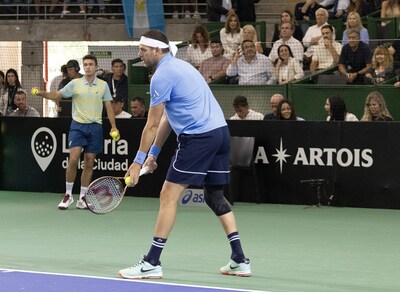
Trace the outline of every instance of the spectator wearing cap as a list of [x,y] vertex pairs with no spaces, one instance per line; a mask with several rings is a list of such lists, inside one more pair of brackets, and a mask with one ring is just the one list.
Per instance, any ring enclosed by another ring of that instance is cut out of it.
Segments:
[[[107,83],[110,89],[111,93],[114,100],[127,100],[128,96],[128,79],[125,73],[126,66],[122,59],[117,58],[112,60],[111,64],[112,68],[111,69],[111,73],[105,76],[104,79]],[[124,103],[124,111],[128,111],[128,105]]]
[[118,98],[113,98],[112,102],[111,102],[113,110],[114,110],[115,118],[117,119],[126,118],[130,118],[133,116],[127,112],[123,110],[124,106],[124,100],[125,99],[121,98],[116,97]]
[[207,82],[208,83],[221,79],[226,77],[226,70],[229,65],[230,61],[226,58],[223,55],[224,50],[221,42],[218,38],[218,40],[213,40],[210,45],[212,56],[202,62],[199,68],[199,71]]
[[[72,59],[65,64],[67,76],[59,83],[58,90],[60,90],[66,86],[71,80],[78,78],[82,78],[84,76],[78,72],[81,70],[79,64],[77,60]],[[71,118],[71,114],[72,100],[70,99],[66,99],[62,98],[58,103],[58,117],[64,117]]]

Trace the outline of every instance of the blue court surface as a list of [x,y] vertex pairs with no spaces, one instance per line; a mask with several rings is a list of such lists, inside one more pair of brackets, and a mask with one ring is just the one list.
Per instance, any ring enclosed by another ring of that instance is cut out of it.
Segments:
[[181,285],[165,283],[157,283],[152,281],[142,280],[130,280],[95,277],[61,274],[33,272],[33,271],[14,270],[0,269],[0,291],[9,292],[58,292],[80,292],[84,291],[109,292],[147,291],[151,292],[155,291],[176,292],[187,291],[191,292],[214,291],[255,291],[253,290],[239,290],[227,289],[203,286],[185,285]]

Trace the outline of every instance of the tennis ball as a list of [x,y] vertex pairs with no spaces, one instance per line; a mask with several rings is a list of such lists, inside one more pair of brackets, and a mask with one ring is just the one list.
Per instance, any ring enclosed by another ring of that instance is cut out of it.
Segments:
[[37,87],[33,87],[31,90],[32,95],[35,95],[39,94],[39,89]]
[[129,176],[125,178],[125,184],[128,185],[130,184],[130,176]]
[[117,141],[119,138],[119,132],[117,131],[113,131],[109,133],[111,134],[110,135],[113,139],[113,140]]

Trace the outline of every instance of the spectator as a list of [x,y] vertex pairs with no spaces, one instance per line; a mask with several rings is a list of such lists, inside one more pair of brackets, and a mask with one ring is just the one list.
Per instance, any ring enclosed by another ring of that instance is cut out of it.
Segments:
[[240,27],[240,23],[237,14],[230,14],[227,18],[225,22],[225,26],[220,31],[220,38],[224,51],[224,57],[231,60],[234,54],[237,50],[240,44],[242,36],[242,30]]
[[363,84],[365,74],[370,70],[371,66],[371,53],[368,45],[360,41],[360,34],[358,30],[354,29],[350,29],[348,32],[349,39],[349,43],[343,47],[339,60],[339,71],[342,75],[346,76],[346,82],[349,84]]
[[124,106],[124,99],[122,98],[113,98],[113,99],[111,102],[112,107],[114,111],[114,114],[116,119],[125,118],[130,118],[133,116],[127,112],[123,110]]
[[273,43],[280,39],[282,37],[280,32],[281,26],[284,23],[292,23],[292,27],[294,28],[292,36],[299,41],[302,41],[304,35],[302,29],[298,26],[296,21],[293,16],[292,12],[288,10],[285,10],[281,12],[280,21],[280,23],[277,27],[276,25],[275,28],[274,34],[272,40]]
[[320,2],[320,5],[327,9],[329,9],[329,7],[333,7],[329,10],[329,14],[330,18],[340,18],[344,14],[346,10],[349,6],[350,2],[350,0],[322,0],[324,1]]
[[207,0],[207,18],[209,21],[218,22],[225,22],[227,17],[232,14],[236,14],[237,6],[237,0]]
[[[321,29],[324,25],[328,25],[328,12],[327,10],[323,8],[319,8],[316,12],[316,24],[314,25],[309,27],[303,39],[303,44],[307,49],[305,53],[306,58],[311,58],[314,52],[314,48],[319,44],[319,42],[322,38],[322,34]],[[335,31],[334,29],[333,38],[334,40],[335,38]]]
[[14,102],[17,108],[15,111],[10,114],[10,116],[15,117],[40,117],[40,115],[37,111],[37,110],[32,107],[28,105],[26,93],[23,91],[17,91],[14,96]]
[[369,94],[366,99],[364,110],[364,114],[362,118],[361,117],[361,121],[393,121],[393,119],[389,112],[389,110],[387,109],[385,101],[383,97],[379,92],[375,91]]
[[[65,78],[60,82],[57,90],[60,90],[66,86],[71,80],[84,77],[83,76],[83,75],[79,73],[80,69],[80,67],[78,61],[72,59],[67,62],[66,65],[67,74],[67,78]],[[56,101],[58,106],[58,117],[62,117],[71,118],[72,106],[72,100],[68,99],[62,97],[62,99],[58,101]]]
[[[37,16],[34,18],[39,19],[41,5],[39,4],[42,4],[42,0],[35,0],[33,1],[35,5],[34,9]],[[50,14],[50,16],[51,20],[53,17],[54,16],[51,16],[54,12],[56,7],[56,4],[58,4],[58,0],[50,0],[51,5],[50,6],[49,10],[47,10],[47,14]]]
[[238,6],[237,13],[241,22],[255,22],[256,20],[255,7],[255,3],[259,3],[259,0],[237,0],[238,4],[237,3]]
[[287,120],[304,121],[304,119],[296,115],[293,103],[289,100],[288,99],[284,99],[280,101],[277,107],[277,120]]
[[390,79],[394,77],[393,68],[393,56],[390,54],[388,49],[384,46],[378,46],[374,51],[372,58],[372,67],[365,75],[365,84],[371,85],[372,84],[378,84]]
[[[104,79],[107,83],[111,92],[113,99],[120,100],[127,100],[128,94],[128,79],[125,74],[126,66],[122,59],[117,58],[112,60],[111,64],[112,68],[111,69],[111,73],[107,75]],[[128,105],[124,104],[123,110],[126,111],[128,110]]]
[[342,44],[343,46],[347,44],[348,42],[348,31],[353,28],[359,30],[360,34],[360,40],[368,45],[369,43],[369,36],[368,31],[367,29],[363,27],[362,22],[360,16],[357,12],[353,12],[349,13],[347,18],[346,29],[343,33],[342,40]]
[[14,97],[17,91],[23,91],[19,78],[18,74],[16,70],[12,68],[11,68],[7,70],[6,75],[5,85],[2,96],[1,95],[0,106],[0,111],[3,115],[4,116],[9,116],[13,111],[17,109],[17,108],[14,102]]
[[270,105],[272,112],[269,113],[265,115],[263,119],[266,120],[276,120],[277,118],[277,107],[280,101],[284,99],[283,95],[279,94],[273,94],[270,99]]
[[372,5],[367,1],[369,0],[351,0],[349,5],[345,13],[342,17],[343,20],[347,19],[348,14],[351,12],[356,12],[362,17],[366,16],[370,14],[374,11],[373,5]]
[[327,117],[327,121],[358,121],[357,117],[354,114],[347,112],[346,106],[345,102],[342,97],[338,95],[336,95],[329,97],[326,101],[325,106],[324,108],[328,115]]
[[[96,0],[98,5],[99,6],[95,6],[98,8],[99,16],[95,17],[98,19],[102,19],[106,18],[105,15],[105,4],[104,0]],[[88,0],[88,14],[92,14],[93,12],[93,8],[94,0],[90,0],[89,2]]]
[[316,12],[319,8],[324,8],[315,0],[306,0],[305,2],[301,2],[296,4],[295,7],[295,19],[299,21],[305,20],[307,21],[311,20],[315,20]]
[[290,46],[286,45],[281,45],[278,49],[278,53],[279,59],[278,57],[277,63],[274,70],[273,79],[276,82],[281,85],[286,84],[294,80],[300,79],[304,77],[304,73],[299,61],[293,57],[293,55]]
[[[382,1],[381,6],[381,13],[380,17],[383,18],[396,18],[400,17],[400,1],[398,0],[385,0],[387,1]],[[385,26],[391,22],[389,21],[384,21],[380,24],[383,26]]]
[[293,37],[294,27],[293,23],[287,22],[286,22],[281,24],[281,38],[274,43],[270,53],[269,55],[269,59],[274,63],[278,60],[278,48],[282,45],[284,44],[289,46],[293,55],[293,57],[302,63],[303,61],[304,48],[300,41],[299,41]]
[[322,38],[323,41],[318,44],[315,49],[310,66],[311,73],[317,70],[326,69],[330,67],[338,64],[342,48],[342,45],[333,39],[333,27],[329,25],[326,25],[321,28]]
[[145,102],[143,98],[141,97],[133,97],[130,103],[132,118],[147,118],[147,114],[148,114],[145,108]]
[[262,54],[264,51],[262,46],[258,40],[256,29],[252,25],[248,24],[250,25],[245,25],[242,30],[242,36],[241,43],[246,40],[250,40],[253,41],[256,47],[256,52]]
[[187,62],[191,63],[196,69],[199,69],[201,62],[208,58],[212,57],[210,46],[210,39],[207,28],[201,25],[195,28],[192,34],[191,40],[191,44],[189,46],[187,50]]
[[254,42],[249,40],[245,40],[241,45],[243,55],[239,52],[236,53],[232,59],[231,63],[227,69],[227,76],[229,77],[238,76],[238,83],[241,85],[252,85],[273,84],[272,73],[273,68],[270,60],[265,56],[256,52],[256,48]]
[[4,92],[5,82],[4,84],[5,79],[5,75],[3,71],[0,70],[0,98],[3,94]]
[[200,66],[199,71],[207,82],[208,83],[218,80],[222,78],[226,77],[226,70],[229,65],[230,61],[223,56],[224,51],[220,40],[215,40],[211,42],[210,47],[213,56],[203,61]]
[[[68,14],[72,13],[68,10],[68,4],[70,4],[71,0],[64,0],[63,11],[62,9],[61,18],[62,18]],[[84,1],[82,0],[77,0],[77,4],[81,4],[79,6],[80,9],[79,14],[84,15],[85,15],[86,11],[84,3],[83,5]]]
[[62,65],[60,69],[61,75],[59,75],[53,78],[50,84],[50,91],[57,91],[59,87],[60,82],[65,79],[68,78],[67,68],[65,64],[63,65]]
[[249,108],[248,99],[244,96],[240,95],[236,96],[233,102],[233,106],[235,110],[236,114],[234,116],[230,117],[230,120],[263,120],[264,116],[262,113],[256,112]]

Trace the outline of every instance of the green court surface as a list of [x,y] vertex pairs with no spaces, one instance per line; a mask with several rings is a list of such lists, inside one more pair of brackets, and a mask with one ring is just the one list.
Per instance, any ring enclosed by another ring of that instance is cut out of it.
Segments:
[[[396,210],[364,209],[328,207],[311,207],[296,205],[279,205],[236,203],[234,208],[245,253],[251,260],[253,275],[249,278],[241,278],[219,275],[218,268],[228,262],[230,254],[229,244],[218,221],[209,209],[204,207],[179,207],[176,224],[161,258],[165,277],[160,282],[277,292],[372,291],[400,291],[400,212]],[[116,210],[106,215],[95,215],[88,211],[78,210],[74,207],[66,211],[57,210],[57,205],[61,199],[60,194],[11,192],[0,191],[0,268],[25,270],[116,278],[118,270],[136,263],[142,254],[147,253],[151,241],[158,208],[158,199],[126,197]]]

